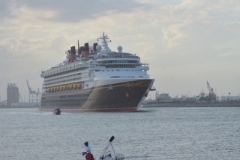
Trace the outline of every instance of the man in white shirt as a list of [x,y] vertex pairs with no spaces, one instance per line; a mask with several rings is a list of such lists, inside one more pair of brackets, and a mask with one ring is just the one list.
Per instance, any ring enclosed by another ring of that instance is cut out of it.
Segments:
[[82,152],[82,155],[86,155],[86,160],[93,160],[94,159],[92,154],[91,153],[91,148],[88,143],[89,142],[85,142],[84,144],[86,148],[85,147],[86,152]]
[[86,153],[91,153],[91,148],[88,143],[88,142],[83,143],[85,144],[86,148],[84,149],[86,149]]

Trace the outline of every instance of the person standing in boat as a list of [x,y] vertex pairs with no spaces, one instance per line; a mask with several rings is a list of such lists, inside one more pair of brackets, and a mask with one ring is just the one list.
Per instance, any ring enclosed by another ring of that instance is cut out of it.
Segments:
[[91,148],[89,144],[87,143],[89,142],[85,142],[84,144],[85,146],[85,150],[87,151],[83,152],[82,151],[82,155],[85,155],[86,159],[87,160],[94,160],[94,158],[91,152]]

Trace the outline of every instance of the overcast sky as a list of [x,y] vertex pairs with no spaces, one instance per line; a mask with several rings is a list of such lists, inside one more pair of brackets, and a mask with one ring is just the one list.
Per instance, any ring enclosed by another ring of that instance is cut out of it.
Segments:
[[[22,99],[28,102],[28,91],[26,80],[27,78],[33,90],[41,89],[43,80],[40,76],[40,72],[61,63],[65,58],[65,51],[69,49],[72,45],[77,45],[78,38],[81,45],[87,42],[94,43],[104,30],[112,41],[109,46],[112,50],[116,50],[117,46],[121,45],[124,51],[135,53],[140,56],[142,61],[150,64],[150,68],[149,73],[150,77],[155,79],[154,87],[161,93],[169,93],[172,97],[184,95],[197,95],[203,90],[208,93],[206,82],[208,80],[211,86],[219,96],[231,94],[232,95],[240,95],[240,0],[127,0],[19,0],[0,0],[0,37],[0,91],[1,101],[6,100],[7,86],[8,83],[15,83],[19,88]],[[154,93],[150,96],[154,99]]]

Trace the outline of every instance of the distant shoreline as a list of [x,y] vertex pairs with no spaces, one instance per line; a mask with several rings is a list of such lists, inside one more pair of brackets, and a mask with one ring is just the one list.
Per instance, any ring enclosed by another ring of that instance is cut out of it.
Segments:
[[189,102],[168,102],[152,103],[147,104],[149,103],[146,103],[144,104],[143,102],[142,106],[143,108],[154,107],[240,107],[240,100],[238,103],[238,101],[236,102],[215,102],[205,103]]
[[10,107],[4,106],[0,106],[0,108],[5,108],[3,109],[9,108],[10,109],[23,108],[39,108],[39,106],[35,107],[37,106],[29,107],[24,107],[26,106],[20,107]]

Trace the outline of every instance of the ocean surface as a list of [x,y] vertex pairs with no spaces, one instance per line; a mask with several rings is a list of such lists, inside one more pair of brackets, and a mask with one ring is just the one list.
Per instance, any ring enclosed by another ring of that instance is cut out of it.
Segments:
[[[83,160],[84,158],[80,153],[85,150],[83,142],[88,141],[92,149],[92,152],[96,159],[99,159],[111,136],[115,136],[113,146],[116,153],[120,153],[126,156],[126,159],[151,160],[240,160],[240,107],[213,107],[189,108],[156,108],[142,109],[138,112],[130,113],[62,113],[62,115],[54,115],[48,112],[40,112],[37,108],[29,109],[0,109],[0,160]],[[109,149],[113,155],[111,147]]]

